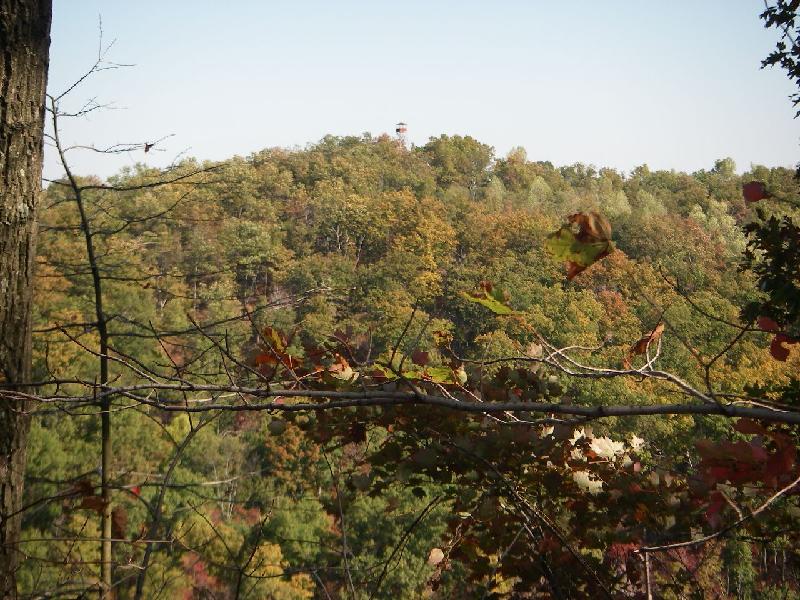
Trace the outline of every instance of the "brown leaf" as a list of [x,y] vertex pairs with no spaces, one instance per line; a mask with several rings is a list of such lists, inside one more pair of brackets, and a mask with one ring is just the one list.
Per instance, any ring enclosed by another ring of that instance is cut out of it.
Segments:
[[411,354],[411,358],[413,363],[420,366],[426,366],[429,362],[429,353],[425,351],[417,350]]
[[651,343],[657,342],[661,337],[665,327],[663,323],[659,323],[650,333],[644,336],[633,345],[630,350],[630,354],[635,355],[644,355],[648,347]]
[[76,481],[71,492],[73,494],[77,496],[83,497],[92,496],[94,493],[94,486],[90,480],[86,478]]
[[102,514],[106,506],[106,503],[102,497],[95,495],[87,496],[82,498],[81,502],[78,507],[80,509],[87,509],[96,511],[98,514]]
[[367,439],[367,429],[364,423],[354,422],[350,426],[347,432],[347,439],[354,443],[365,443]]
[[653,331],[639,339],[629,350],[623,359],[624,368],[630,369],[632,365],[632,358],[636,355],[644,355],[647,351],[647,349],[651,343],[657,342],[662,336],[664,329],[664,323],[659,323],[653,330]]
[[568,222],[572,224],[577,224],[579,229],[576,237],[579,241],[587,243],[589,242],[608,241],[611,239],[611,226],[608,220],[603,216],[594,211],[585,213],[576,213],[568,217]]
[[393,496],[388,498],[386,505],[384,509],[386,513],[390,513],[395,511],[400,506],[400,502],[399,498]]
[[116,507],[112,509],[111,517],[112,533],[112,537],[118,539],[126,538],[127,531],[128,517],[126,510],[122,507]]
[[567,273],[567,279],[571,281],[573,279],[579,274],[584,271],[587,267],[575,262],[571,261],[567,261],[566,265]]
[[255,358],[255,362],[256,366],[260,366],[264,365],[271,366],[277,365],[279,361],[276,355],[272,353],[259,353]]

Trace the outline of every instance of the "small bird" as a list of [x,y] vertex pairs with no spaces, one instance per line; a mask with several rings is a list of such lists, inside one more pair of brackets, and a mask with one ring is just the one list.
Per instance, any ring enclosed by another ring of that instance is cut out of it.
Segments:
[[147,153],[151,150],[150,149],[154,147],[155,143],[147,143],[147,141],[144,145],[144,152]]

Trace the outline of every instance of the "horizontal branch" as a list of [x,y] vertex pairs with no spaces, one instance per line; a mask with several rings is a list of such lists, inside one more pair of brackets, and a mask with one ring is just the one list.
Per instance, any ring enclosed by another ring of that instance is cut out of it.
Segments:
[[[50,402],[98,400],[108,396],[121,396],[169,412],[201,413],[215,410],[232,412],[277,411],[283,412],[320,411],[356,407],[401,406],[434,406],[459,412],[492,414],[506,412],[556,414],[576,416],[593,419],[626,416],[673,415],[723,416],[729,418],[748,418],[769,422],[800,424],[800,413],[759,407],[750,407],[712,404],[616,405],[584,406],[571,404],[523,402],[487,402],[463,401],[456,398],[413,392],[377,390],[357,391],[337,391],[251,388],[233,385],[197,385],[182,383],[146,383],[124,387],[109,387],[90,397],[80,398],[39,398]],[[143,393],[159,391],[218,394],[224,393],[259,398],[275,398],[275,401],[243,404],[227,404],[212,402],[194,405],[163,403]],[[328,402],[300,402],[293,404],[283,403],[282,398],[314,398]]]

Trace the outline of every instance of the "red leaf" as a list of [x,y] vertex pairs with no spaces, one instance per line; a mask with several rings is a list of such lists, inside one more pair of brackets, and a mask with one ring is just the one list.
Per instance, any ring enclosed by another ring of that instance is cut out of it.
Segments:
[[723,445],[732,460],[736,460],[747,465],[751,465],[760,461],[760,457],[764,457],[762,453],[763,449],[743,440],[740,440],[736,442]]
[[752,454],[755,461],[759,463],[763,463],[767,461],[768,456],[767,452],[762,445],[755,440],[750,443],[750,449]]
[[734,426],[734,429],[739,432],[744,434],[765,435],[769,435],[766,429],[758,423],[751,419],[743,418],[738,420]]
[[777,453],[770,456],[767,462],[766,474],[771,476],[778,477],[791,471],[795,461],[796,449],[793,445],[787,445],[780,448]]
[[538,548],[541,553],[545,553],[557,550],[561,548],[560,542],[552,536],[548,534],[544,534],[540,542]]
[[760,316],[757,320],[757,324],[759,328],[765,331],[776,333],[780,331],[779,325],[772,319],[770,317]]
[[266,365],[273,366],[278,364],[278,359],[274,354],[266,353],[260,353],[255,358],[255,362],[257,366]]
[[774,358],[779,361],[786,361],[790,353],[789,349],[784,346],[784,344],[797,344],[800,340],[788,336],[782,333],[775,334],[775,336],[770,346],[770,352],[773,357]]
[[138,497],[141,495],[141,486],[136,485],[138,486],[133,486],[130,490],[132,494]]
[[706,518],[712,527],[718,527],[720,523],[720,516],[719,514],[725,502],[724,498],[721,493],[715,491],[711,495],[711,500],[705,513]]
[[718,466],[716,467],[710,467],[707,471],[707,473],[710,478],[711,482],[725,481],[729,480],[732,474],[732,469],[725,467]]
[[695,447],[703,460],[707,460],[717,458],[719,455],[719,450],[718,446],[708,439],[700,439],[695,441]]
[[743,185],[743,195],[746,202],[756,202],[771,197],[771,195],[767,190],[766,185],[762,182],[756,181],[752,181]]

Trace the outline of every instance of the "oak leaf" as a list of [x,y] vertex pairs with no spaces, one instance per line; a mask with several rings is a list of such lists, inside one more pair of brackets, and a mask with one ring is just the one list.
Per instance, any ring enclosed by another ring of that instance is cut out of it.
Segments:
[[611,226],[607,219],[596,212],[580,213],[571,214],[567,219],[567,223],[558,230],[549,235],[545,242],[545,247],[556,259],[566,261],[567,279],[571,280],[580,273],[593,264],[609,254],[614,250],[614,245],[611,239]]

